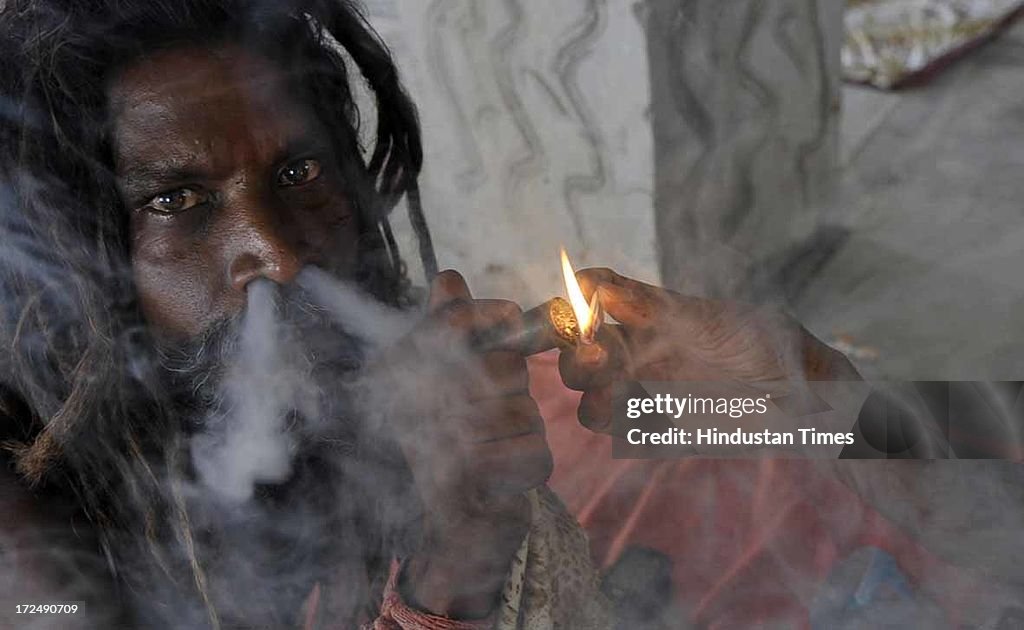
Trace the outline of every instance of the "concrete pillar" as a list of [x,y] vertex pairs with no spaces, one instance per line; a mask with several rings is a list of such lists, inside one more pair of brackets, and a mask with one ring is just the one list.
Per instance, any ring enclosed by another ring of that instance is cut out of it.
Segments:
[[836,0],[648,0],[646,17],[652,92],[652,120],[655,154],[655,211],[659,265],[663,279],[670,287],[695,293],[743,297],[749,295],[753,281],[779,271],[816,232],[819,213],[834,187],[838,145],[839,67],[843,3]]

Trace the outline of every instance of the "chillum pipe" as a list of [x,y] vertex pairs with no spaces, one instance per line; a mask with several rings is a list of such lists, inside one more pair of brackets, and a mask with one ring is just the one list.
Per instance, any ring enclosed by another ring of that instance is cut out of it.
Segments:
[[523,313],[522,320],[522,327],[517,330],[511,330],[501,327],[492,328],[477,335],[471,344],[474,350],[481,352],[500,350],[512,350],[528,356],[556,348],[566,349],[576,346],[580,338],[581,331],[573,310],[568,301],[560,297],[555,297]]
[[[560,297],[555,297],[525,312],[522,317],[522,327],[514,332],[498,326],[478,333],[471,342],[471,347],[478,352],[486,352],[498,350],[512,350],[528,356],[556,348],[567,349],[577,347],[580,342],[581,332],[574,312],[568,301]],[[612,408],[618,408],[618,402],[630,398],[651,398],[649,394],[639,382],[623,382],[615,390]],[[613,422],[600,427],[587,426],[593,431],[621,438],[626,437]],[[663,430],[676,426],[670,420],[661,416],[652,416],[648,422],[651,427]],[[595,299],[592,308],[597,308],[600,315],[600,304]]]

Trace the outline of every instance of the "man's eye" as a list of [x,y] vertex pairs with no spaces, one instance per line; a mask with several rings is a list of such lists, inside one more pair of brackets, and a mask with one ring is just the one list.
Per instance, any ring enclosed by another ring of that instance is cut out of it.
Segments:
[[321,166],[318,160],[312,159],[302,159],[291,163],[282,168],[278,175],[277,184],[280,186],[296,186],[304,184],[314,180],[321,174]]
[[191,188],[180,188],[158,194],[149,201],[146,207],[160,214],[174,214],[182,212],[208,201],[208,195],[205,194]]

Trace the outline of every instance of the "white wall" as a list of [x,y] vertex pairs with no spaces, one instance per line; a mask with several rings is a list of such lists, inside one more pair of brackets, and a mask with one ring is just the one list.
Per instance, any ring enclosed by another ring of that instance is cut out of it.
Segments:
[[[425,170],[420,184],[441,267],[453,267],[466,274],[476,293],[518,299],[527,306],[562,292],[557,248],[564,243],[575,264],[609,266],[649,281],[658,281],[652,208],[653,150],[648,114],[649,88],[644,34],[631,2],[571,0],[510,0],[505,2],[469,0],[375,0],[368,3],[371,20],[395,52],[404,80],[420,108],[425,144]],[[414,264],[416,251],[407,228],[401,230],[406,258]]]

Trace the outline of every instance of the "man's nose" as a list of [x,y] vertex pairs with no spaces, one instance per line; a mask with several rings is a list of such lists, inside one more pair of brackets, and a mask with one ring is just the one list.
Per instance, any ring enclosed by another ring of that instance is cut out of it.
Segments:
[[234,289],[241,291],[252,281],[259,278],[265,278],[282,285],[292,282],[304,264],[299,241],[286,217],[267,208],[251,206],[241,212],[233,229],[237,230],[235,251],[230,261],[228,271],[231,283]]

